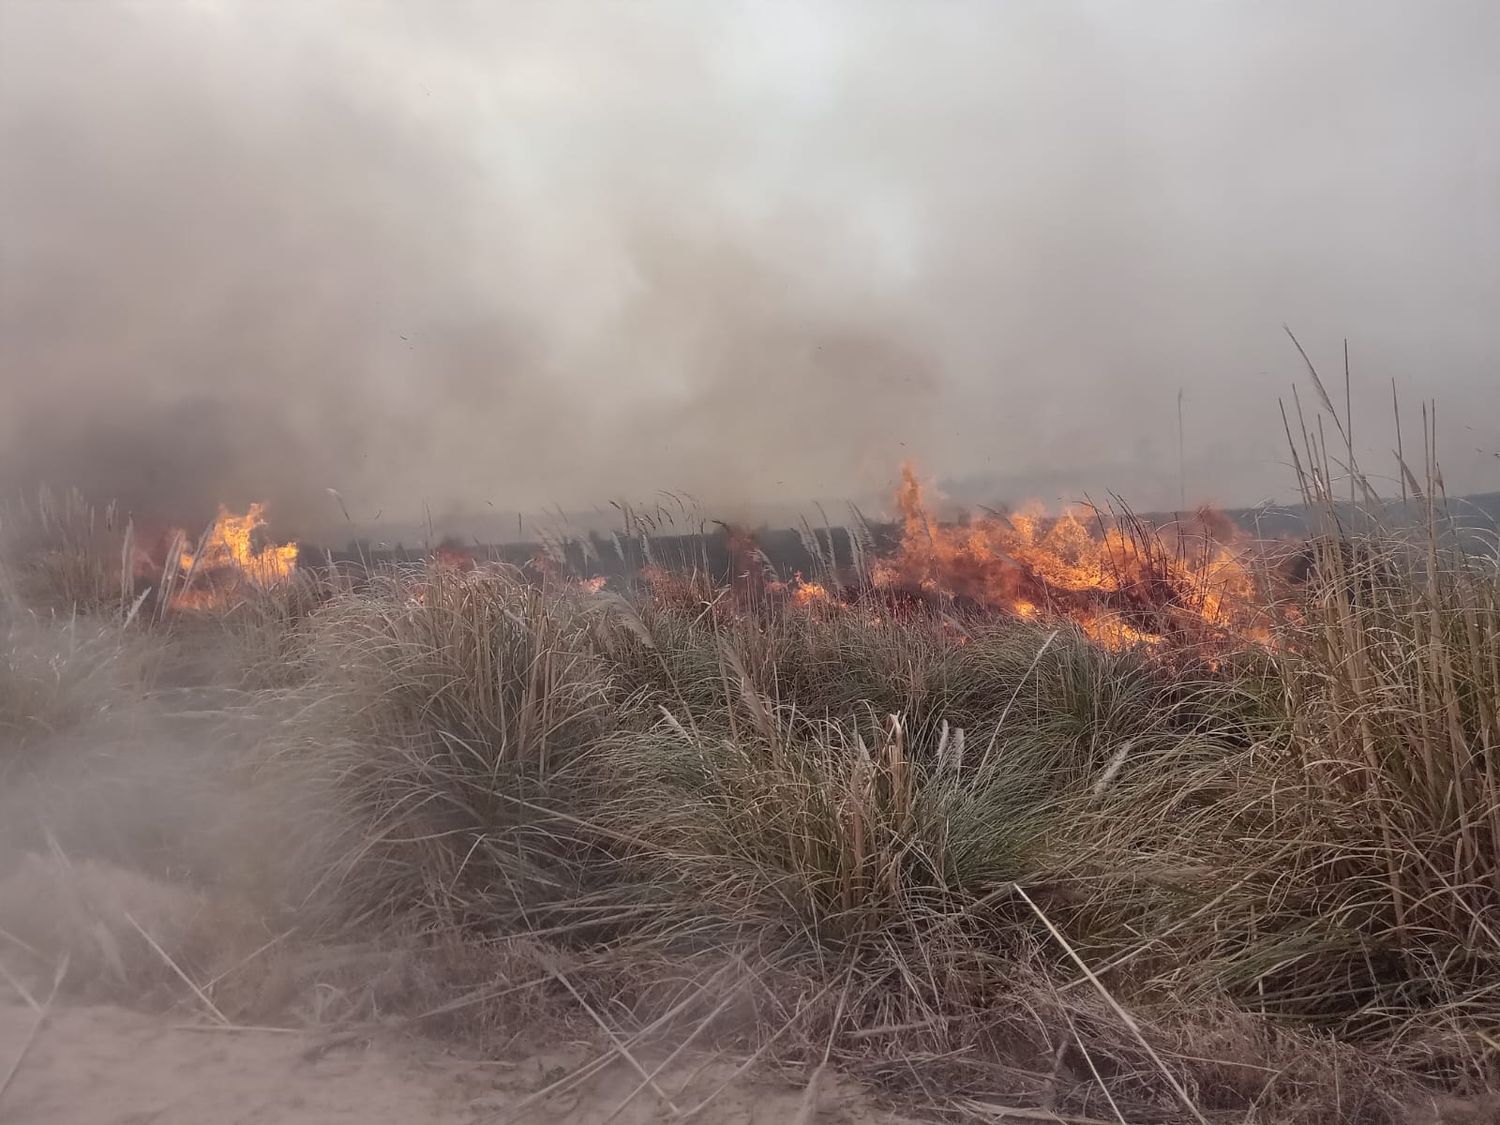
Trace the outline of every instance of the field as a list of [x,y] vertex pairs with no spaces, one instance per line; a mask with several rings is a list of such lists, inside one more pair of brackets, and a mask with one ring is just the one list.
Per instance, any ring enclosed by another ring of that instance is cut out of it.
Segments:
[[[334,569],[207,540],[143,583],[127,520],[75,498],[42,496],[7,519],[0,758],[0,966],[26,993],[176,1010],[216,1027],[312,1026],[350,1038],[398,1029],[502,1058],[523,1038],[594,1045],[512,1108],[540,1108],[609,1068],[624,1069],[631,1112],[711,1119],[737,1074],[777,1074],[811,1089],[838,1077],[911,1118],[971,1121],[1381,1123],[1493,1120],[1500,1056],[1500,586],[1493,535],[1454,525],[1434,463],[1402,470],[1401,522],[1357,470],[1341,472],[1316,440],[1294,446],[1312,530],[1293,561],[1209,531],[1175,538],[1123,511],[1064,551],[1068,566],[1096,568],[1086,587],[1056,569],[1057,527],[989,516],[957,527],[931,518],[908,478],[901,549],[803,575],[772,574],[747,540],[726,583],[680,559],[621,584],[464,556]],[[697,1058],[714,1058],[723,1083],[677,1081]]]

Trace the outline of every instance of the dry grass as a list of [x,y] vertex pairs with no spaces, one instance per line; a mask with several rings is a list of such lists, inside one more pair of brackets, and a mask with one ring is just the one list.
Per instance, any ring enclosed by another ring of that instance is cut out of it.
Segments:
[[[1457,535],[1444,517],[1437,466],[1405,475],[1422,518],[1383,525],[1331,494],[1336,465],[1310,434],[1297,450],[1309,505],[1324,521],[1308,586],[1285,591],[1272,646],[1227,638],[1153,650],[1107,651],[1064,622],[952,619],[935,607],[891,613],[777,610],[690,576],[662,575],[638,596],[590,595],[560,578],[537,583],[498,566],[380,573],[362,587],[305,581],[244,599],[212,625],[270,725],[256,779],[276,788],[280,903],[308,934],[378,936],[416,977],[384,985],[379,1004],[445,1029],[515,1028],[515,1011],[605,1026],[615,1054],[719,1046],[760,1064],[813,1073],[828,1060],[936,1113],[995,1121],[1006,1107],[1070,1120],[1405,1123],[1420,1096],[1466,1098],[1496,1084],[1500,1052],[1500,577],[1492,548]],[[53,680],[15,659],[0,686],[0,719],[26,735],[87,714],[119,629],[93,659],[84,633]],[[373,1010],[352,981],[346,1013]],[[183,643],[182,621],[150,621]],[[1368,485],[1346,456],[1356,500]]]
[[111,504],[99,508],[73,489],[60,494],[41,487],[33,497],[20,497],[0,505],[0,591],[15,607],[21,605],[64,613],[128,613],[133,602],[133,530],[129,521]]
[[[1415,945],[1392,922],[1382,824],[1329,780],[1348,771],[1315,721],[1336,703],[1313,597],[1276,652],[1216,662],[1101,650],[1071,629],[977,622],[958,635],[939,617],[876,624],[857,615],[759,616],[684,597],[629,604],[485,572],[397,577],[335,601],[303,623],[315,706],[293,750],[316,763],[350,815],[335,878],[348,913],[476,944],[530,934],[575,958],[570,980],[623,1031],[643,1035],[676,1007],[670,1033],[811,1065],[828,1045],[842,1067],[955,1108],[967,1097],[1097,1116],[1113,1101],[1129,1119],[1256,1113],[1266,1121],[1401,1121],[1405,1083],[1483,1086],[1493,1063],[1486,946],[1468,915],[1432,915]],[[1099,972],[1097,989],[1079,976],[1077,957]]]
[[26,755],[30,747],[63,733],[109,722],[112,715],[138,698],[152,679],[161,652],[150,641],[125,634],[116,624],[83,618],[55,621],[22,612],[9,620],[0,613],[0,735],[5,749],[0,755],[0,777]]

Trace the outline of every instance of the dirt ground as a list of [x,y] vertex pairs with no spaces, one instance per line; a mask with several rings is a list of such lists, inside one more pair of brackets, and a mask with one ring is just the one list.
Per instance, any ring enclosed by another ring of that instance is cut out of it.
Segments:
[[[31,1037],[30,1046],[0,1098],[0,1120],[10,1125],[302,1125],[472,1125],[522,1122],[634,1125],[675,1119],[671,1109],[649,1090],[620,1107],[641,1083],[641,1076],[620,1061],[582,1085],[535,1097],[590,1057],[586,1049],[494,1062],[460,1059],[429,1042],[392,1036],[341,1043],[313,1033],[195,1028],[176,1019],[107,1006],[59,1006],[32,1037],[38,1013],[22,1003],[0,1006],[0,1081]],[[805,1089],[766,1079],[736,1081],[693,1119],[709,1125],[897,1125],[904,1120],[878,1109],[857,1091],[821,1081],[810,1100]],[[691,1110],[733,1074],[727,1063],[714,1062],[705,1067],[662,1075],[660,1084],[678,1110]]]

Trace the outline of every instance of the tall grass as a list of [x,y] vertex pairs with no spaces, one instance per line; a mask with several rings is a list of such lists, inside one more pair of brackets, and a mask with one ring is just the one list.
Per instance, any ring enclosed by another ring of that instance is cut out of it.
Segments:
[[[1433,563],[1395,572],[1374,613],[1363,572],[1322,570],[1286,614],[1275,645],[1215,654],[1104,650],[1065,623],[956,622],[933,610],[893,620],[859,612],[761,612],[692,582],[634,600],[527,582],[498,569],[391,576],[304,619],[312,726],[294,751],[317,764],[352,811],[347,849],[333,878],[350,912],[480,942],[529,933],[593,960],[603,997],[641,988],[666,964],[722,982],[726,963],[741,965],[764,1046],[790,1059],[826,1040],[846,1064],[895,1081],[892,1059],[955,1096],[1005,1087],[1019,1104],[1045,1096],[1081,1112],[1105,1092],[1138,1112],[1192,1118],[1205,1108],[1276,1107],[1276,1120],[1395,1120],[1393,1066],[1454,1082],[1481,1081],[1493,1062],[1492,838],[1472,796],[1456,793],[1453,731],[1486,747],[1493,714],[1494,574],[1442,554],[1440,583],[1421,586]],[[1421,730],[1443,733],[1445,784],[1412,786]],[[996,1068],[1044,1068],[1059,1050],[1084,1071],[1067,1082],[997,1078]],[[1189,1041],[1215,1027],[1222,1057],[1192,1062]],[[1360,624],[1372,682],[1341,646]],[[1316,1092],[1331,1068],[1344,1075],[1334,1102]],[[1430,627],[1433,596],[1450,622],[1437,634]],[[1435,639],[1468,655],[1438,657]],[[788,1008],[786,990],[813,990]]]
[[[1079,1020],[1077,1047],[1111,1072],[1151,1064],[1137,1037],[1092,995],[1050,996],[1047,966],[1062,956],[1014,886],[1062,920],[1079,911],[1066,887],[1041,872],[1069,805],[1167,751],[1216,758],[1243,737],[1242,699],[1220,716],[1196,687],[1140,656],[1100,650],[1078,633],[980,624],[958,639],[936,617],[896,627],[859,618],[730,616],[703,604],[631,604],[543,588],[486,570],[392,579],[333,603],[311,620],[313,727],[287,754],[308,756],[351,810],[347,853],[329,878],[352,913],[485,942],[519,934],[542,936],[594,964],[600,1005],[614,1009],[622,991],[642,996],[639,1018],[651,1023],[661,973],[743,996],[713,1033],[795,1060],[831,1038],[844,1062],[877,1077],[893,1049],[955,1096],[1001,1084],[1026,1103],[1047,1084],[1028,1074],[1051,1065],[1050,1021]],[[1169,1085],[1119,1077],[1114,1096],[1180,1110]],[[1037,1027],[1024,1014],[1039,1008],[1050,1013]]]
[[97,506],[73,488],[59,493],[44,486],[31,496],[18,496],[0,506],[0,589],[15,605],[38,606],[64,612],[94,612],[105,610],[127,613],[133,601],[134,534],[130,521],[112,504]]
[[345,811],[351,849],[327,875],[342,888],[337,901],[354,914],[390,917],[423,906],[435,926],[472,926],[501,918],[536,923],[547,903],[580,891],[574,843],[539,823],[533,805],[615,722],[620,700],[597,653],[586,642],[591,625],[566,599],[500,568],[463,574],[439,569],[422,576],[386,575],[362,593],[337,597],[311,619],[293,620],[310,697],[281,759],[284,767],[313,771],[316,784]]
[[0,780],[35,746],[63,734],[108,722],[114,712],[128,706],[150,682],[160,654],[155,647],[124,635],[117,625],[80,619],[49,621],[26,614],[0,615],[0,756]]
[[[310,578],[245,598],[218,622],[280,721],[268,772],[282,771],[307,808],[285,820],[305,836],[296,883],[307,925],[385,927],[477,953],[534,941],[559,980],[628,1033],[732,1044],[789,1065],[838,1062],[953,1113],[992,1118],[1005,1106],[1077,1120],[1402,1121],[1409,1086],[1469,1091],[1497,1081],[1500,1035],[1500,564],[1492,545],[1452,526],[1431,450],[1421,474],[1400,462],[1403,505],[1382,503],[1355,460],[1343,421],[1344,453],[1335,460],[1316,425],[1297,427],[1296,464],[1315,527],[1306,583],[1274,588],[1271,640],[1226,634],[1127,650],[1100,647],[1067,621],[955,617],[940,605],[787,607],[740,581],[716,590],[701,575],[661,572],[630,596],[591,593],[552,573],[539,582],[500,566],[390,570],[359,585]],[[101,594],[92,572],[63,567],[58,590]]]
[[[1301,425],[1296,462],[1305,502],[1318,517],[1322,533],[1313,540],[1314,596],[1305,601],[1296,640],[1301,658],[1285,681],[1299,763],[1306,782],[1343,807],[1338,842],[1352,856],[1370,856],[1360,906],[1368,916],[1366,925],[1407,980],[1397,1008],[1443,1005],[1444,1011],[1482,1013],[1490,1036],[1500,1030],[1500,1012],[1488,998],[1500,960],[1500,558],[1494,541],[1461,529],[1448,512],[1433,436],[1424,424],[1424,463],[1419,477],[1398,454],[1403,496],[1400,505],[1381,503],[1356,458],[1347,422],[1335,426],[1345,447],[1336,461],[1319,429]],[[1337,470],[1357,503],[1343,504],[1335,494]],[[1314,381],[1329,411],[1326,390]]]

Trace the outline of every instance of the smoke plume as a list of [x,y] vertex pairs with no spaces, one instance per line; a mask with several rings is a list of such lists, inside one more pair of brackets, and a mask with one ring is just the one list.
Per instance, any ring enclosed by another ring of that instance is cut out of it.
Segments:
[[313,533],[339,516],[324,489],[338,488],[356,518],[577,505],[664,488],[688,489],[713,507],[883,491],[904,456],[1012,499],[1114,489],[1141,505],[1175,502],[1179,485],[1176,395],[1182,389],[1189,498],[1247,502],[1288,490],[1275,399],[1301,372],[1281,325],[1290,323],[1341,388],[1342,338],[1351,339],[1357,438],[1385,451],[1392,377],[1410,402],[1435,395],[1449,489],[1494,487],[1500,288],[1500,72],[1491,64],[1500,18],[1493,4],[1321,4],[813,4],[502,4],[223,0],[75,5],[2,0],[0,114],[3,291],[0,295],[0,481],[69,483],[177,521],[205,518],[219,501],[269,500],[278,531]]

